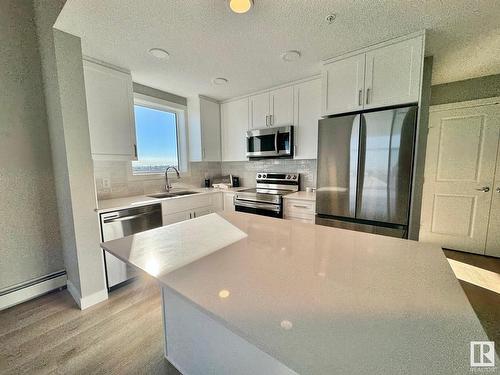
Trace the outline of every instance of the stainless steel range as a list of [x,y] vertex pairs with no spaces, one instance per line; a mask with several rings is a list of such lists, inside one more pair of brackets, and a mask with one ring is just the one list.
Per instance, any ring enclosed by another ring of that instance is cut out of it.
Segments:
[[256,174],[256,188],[243,190],[236,193],[234,201],[235,211],[244,212],[279,218],[283,218],[283,196],[287,194],[295,192],[299,190],[299,174],[293,173],[271,173],[261,172]]

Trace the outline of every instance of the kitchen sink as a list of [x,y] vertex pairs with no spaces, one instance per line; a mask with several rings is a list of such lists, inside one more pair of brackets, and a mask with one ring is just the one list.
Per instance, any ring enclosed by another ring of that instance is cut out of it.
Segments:
[[157,198],[169,198],[173,197],[190,195],[194,194],[198,194],[198,192],[188,191],[182,191],[178,192],[166,192],[148,195],[148,197]]

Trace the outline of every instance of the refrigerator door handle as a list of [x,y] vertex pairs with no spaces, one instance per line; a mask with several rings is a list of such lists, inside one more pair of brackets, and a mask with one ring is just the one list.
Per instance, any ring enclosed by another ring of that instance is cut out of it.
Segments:
[[356,217],[361,213],[363,196],[364,179],[365,175],[366,153],[366,133],[367,135],[366,126],[366,121],[364,115],[361,115],[360,123],[359,138],[359,149],[358,170],[358,174],[356,204]]

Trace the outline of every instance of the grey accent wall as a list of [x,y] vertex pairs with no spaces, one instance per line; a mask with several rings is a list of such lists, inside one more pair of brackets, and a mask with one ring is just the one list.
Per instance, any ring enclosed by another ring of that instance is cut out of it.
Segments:
[[156,89],[133,82],[133,91],[145,95],[150,96],[167,101],[182,105],[187,106],[187,98],[180,96],[167,92]]
[[53,173],[42,83],[42,79],[34,18],[33,3],[29,0],[2,0],[0,6],[0,175],[0,290],[60,270],[64,268],[62,254]]
[[476,78],[432,86],[431,101],[431,105],[445,104],[450,103],[473,100],[486,98],[500,96],[500,74]]
[[68,288],[79,305],[88,297],[94,302],[98,302],[97,296],[106,295],[102,254],[100,247],[98,217],[94,210],[97,205],[90,146],[80,38],[53,29],[53,25],[64,4],[64,0],[55,0],[51,1],[35,0],[35,11],[42,65],[42,69],[54,170],[58,209],[63,247],[64,262],[68,275]]

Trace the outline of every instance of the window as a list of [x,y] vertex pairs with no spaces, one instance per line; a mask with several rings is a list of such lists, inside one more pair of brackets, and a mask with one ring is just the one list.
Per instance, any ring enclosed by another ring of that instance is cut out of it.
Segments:
[[137,146],[137,156],[138,160],[132,162],[132,171],[134,175],[143,175],[164,173],[167,166],[174,166],[179,168],[178,131],[178,114],[174,111],[162,110],[136,104],[134,106]]

